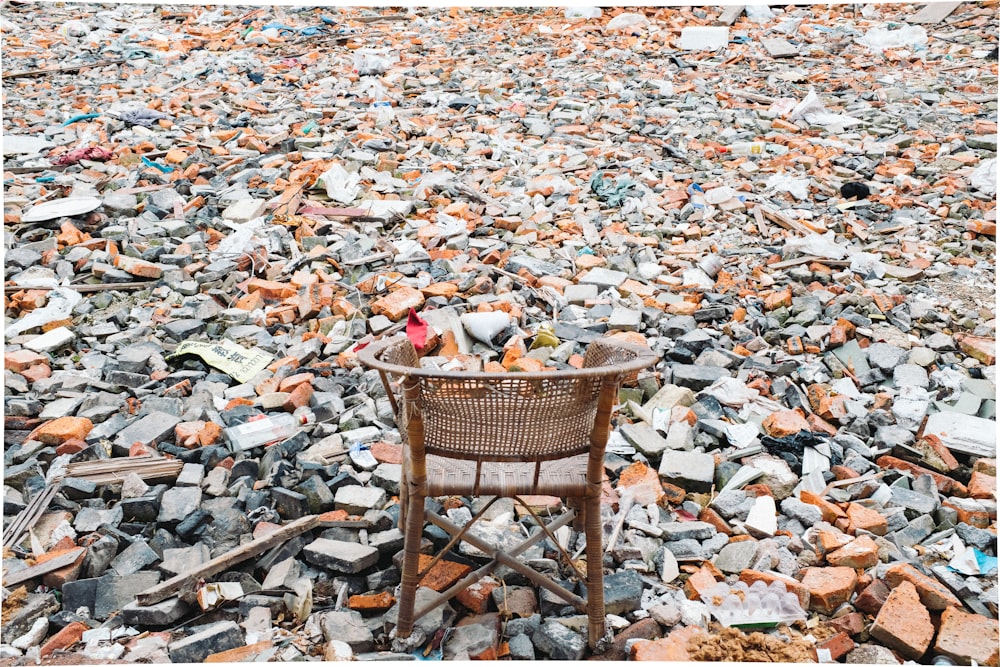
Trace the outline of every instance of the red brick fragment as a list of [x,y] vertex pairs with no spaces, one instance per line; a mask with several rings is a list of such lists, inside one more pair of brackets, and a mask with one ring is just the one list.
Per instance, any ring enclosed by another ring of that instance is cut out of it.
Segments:
[[955,607],[950,607],[941,612],[940,627],[934,647],[934,652],[948,656],[960,664],[970,664],[974,661],[981,665],[988,665],[994,667],[998,666],[998,624],[996,620],[962,611]]
[[847,567],[811,567],[805,569],[801,582],[810,592],[810,609],[821,613],[830,614],[840,605],[850,600],[857,583],[857,575],[854,569]]
[[38,440],[48,445],[58,445],[70,439],[85,439],[86,435],[92,430],[93,424],[90,419],[81,417],[61,417],[45,423],[36,428],[26,439],[33,439]]
[[903,583],[909,583],[913,585],[918,593],[922,604],[932,610],[942,610],[952,606],[961,606],[960,602],[945,586],[934,579],[921,573],[913,566],[907,563],[896,563],[886,571],[885,578],[889,586],[894,589]]
[[871,636],[908,659],[918,660],[927,650],[934,635],[934,628],[928,611],[921,602],[916,588],[909,581],[905,581],[891,591],[885,603],[879,612],[871,629]]
[[63,650],[67,649],[81,639],[84,632],[90,628],[82,622],[74,622],[69,624],[59,631],[43,644],[40,650],[40,657],[45,657],[58,650]]

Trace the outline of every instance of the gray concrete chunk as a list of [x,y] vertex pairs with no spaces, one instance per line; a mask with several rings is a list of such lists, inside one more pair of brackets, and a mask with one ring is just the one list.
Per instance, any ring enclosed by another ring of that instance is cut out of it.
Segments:
[[320,538],[315,540],[303,549],[303,555],[308,562],[338,572],[352,574],[360,572],[377,563],[379,558],[379,552],[377,548],[354,543]]

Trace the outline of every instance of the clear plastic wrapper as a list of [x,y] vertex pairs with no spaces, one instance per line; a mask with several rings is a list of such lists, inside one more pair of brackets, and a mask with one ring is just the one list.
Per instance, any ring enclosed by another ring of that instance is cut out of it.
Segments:
[[732,585],[720,582],[701,597],[712,615],[724,626],[745,629],[762,629],[806,619],[806,615],[796,595],[787,591],[786,586],[781,581],[773,581],[768,585],[762,581],[758,581],[749,586],[744,582],[740,581]]

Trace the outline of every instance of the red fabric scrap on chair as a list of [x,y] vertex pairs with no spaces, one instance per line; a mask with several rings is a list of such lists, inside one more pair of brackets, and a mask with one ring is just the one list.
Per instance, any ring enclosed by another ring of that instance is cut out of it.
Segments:
[[427,339],[428,327],[428,323],[421,318],[412,307],[410,307],[406,327],[406,334],[413,345],[418,351],[423,349]]

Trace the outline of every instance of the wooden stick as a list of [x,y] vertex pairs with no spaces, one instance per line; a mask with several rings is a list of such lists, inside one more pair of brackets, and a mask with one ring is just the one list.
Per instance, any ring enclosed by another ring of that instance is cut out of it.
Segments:
[[[151,280],[143,282],[119,283],[88,284],[70,285],[58,286],[83,293],[97,292],[120,289],[124,290],[139,289],[146,287],[156,287],[157,281]],[[49,287],[28,287],[13,285],[5,285],[4,288],[5,293],[15,292],[23,290],[51,290],[57,288]]]
[[35,525],[48,506],[60,486],[59,482],[47,486],[44,491],[34,496],[23,511],[8,525],[3,535],[3,546],[12,547],[17,544],[28,530]]
[[236,564],[259,555],[291,539],[316,527],[319,523],[319,515],[311,515],[299,519],[263,537],[242,545],[201,565],[173,577],[137,595],[136,599],[138,606],[149,606],[168,598],[200,580],[227,569]]
[[62,554],[42,563],[31,566],[25,569],[12,573],[8,573],[2,584],[6,587],[11,587],[34,578],[39,577],[71,565],[87,552],[82,546],[68,550]]
[[159,457],[145,456],[146,457],[119,458],[71,463],[66,467],[66,477],[89,480],[99,485],[111,485],[123,482],[126,475],[133,473],[138,475],[143,479],[154,479],[170,477],[177,477],[184,465],[180,459],[168,459]]
[[40,69],[6,73],[2,75],[2,79],[18,78],[38,76],[53,73],[57,73],[74,72],[95,67],[99,67],[124,63],[126,59],[117,59],[88,64],[75,65],[58,68]]

